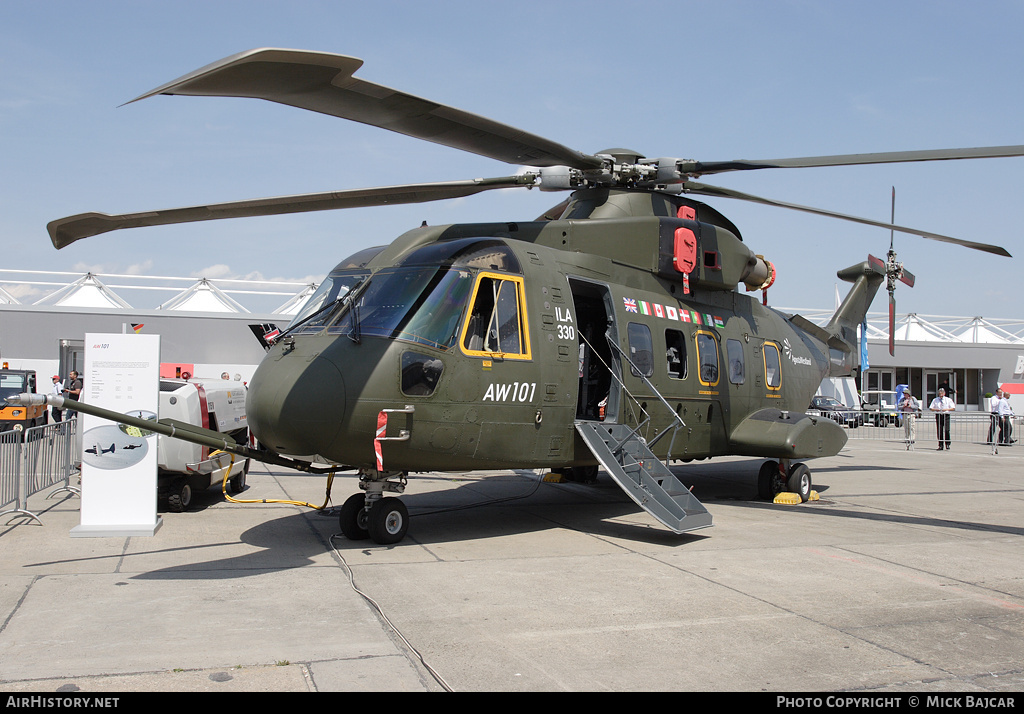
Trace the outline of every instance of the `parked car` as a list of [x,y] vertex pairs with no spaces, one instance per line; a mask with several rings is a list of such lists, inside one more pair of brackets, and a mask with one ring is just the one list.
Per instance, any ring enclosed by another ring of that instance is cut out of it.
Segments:
[[856,428],[864,423],[864,418],[862,413],[857,410],[850,409],[834,398],[830,397],[816,396],[812,400],[808,411],[816,411],[822,415],[832,419],[838,423],[846,426],[850,428]]

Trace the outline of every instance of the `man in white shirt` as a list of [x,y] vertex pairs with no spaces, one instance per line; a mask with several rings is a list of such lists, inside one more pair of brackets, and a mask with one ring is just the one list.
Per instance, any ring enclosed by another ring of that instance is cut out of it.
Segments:
[[1008,446],[1012,443],[1010,437],[1012,429],[1011,423],[1013,415],[1012,407],[1010,407],[1008,395],[1004,394],[998,405],[999,435],[999,444]]
[[[1003,390],[997,389],[995,394],[990,401],[990,428],[988,434],[987,443],[992,444],[995,437],[997,428],[1000,424],[999,413],[999,407],[1000,403],[1003,399]],[[1003,440],[1000,436],[1000,442]]]
[[898,408],[903,421],[905,440],[907,450],[911,449],[916,440],[916,415],[921,406],[908,389],[903,392],[902,398],[898,404]]
[[950,450],[950,413],[955,410],[955,405],[953,401],[947,397],[944,388],[938,389],[938,396],[932,400],[929,409],[936,413],[936,420],[937,436],[939,445],[937,450]]
[[[63,396],[63,383],[58,375],[53,375],[52,380],[53,384],[51,393],[56,396]],[[55,422],[60,422],[62,418],[62,410],[55,407],[51,407],[51,413],[52,417]]]

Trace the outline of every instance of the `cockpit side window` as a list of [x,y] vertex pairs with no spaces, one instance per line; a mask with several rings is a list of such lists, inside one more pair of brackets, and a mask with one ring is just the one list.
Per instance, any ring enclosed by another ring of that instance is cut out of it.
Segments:
[[525,309],[523,278],[486,272],[481,272],[478,277],[471,308],[463,325],[462,349],[466,354],[482,356],[499,355],[505,359],[531,359],[528,328]]

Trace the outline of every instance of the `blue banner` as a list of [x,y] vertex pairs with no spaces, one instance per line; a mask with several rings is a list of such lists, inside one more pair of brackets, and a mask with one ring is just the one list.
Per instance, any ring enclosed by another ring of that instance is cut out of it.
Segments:
[[866,316],[862,323],[860,333],[860,366],[862,371],[869,369],[867,334],[867,323]]

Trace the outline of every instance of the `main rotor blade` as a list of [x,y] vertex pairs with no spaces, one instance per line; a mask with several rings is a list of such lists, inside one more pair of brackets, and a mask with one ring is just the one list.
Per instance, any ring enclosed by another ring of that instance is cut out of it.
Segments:
[[731,198],[810,213],[888,229],[919,236],[925,238],[959,245],[1005,257],[1012,257],[1005,248],[997,246],[969,241],[926,231],[844,214],[832,211],[785,202],[744,193],[730,189],[689,181],[683,183],[683,192],[715,197]]
[[560,144],[492,120],[353,77],[364,62],[360,59],[327,53],[282,49],[264,48],[242,52],[206,66],[144,94],[131,102],[159,94],[176,95],[245,97],[262,99],[355,121],[500,160],[511,164],[543,167],[561,165],[582,169],[597,169],[603,164],[600,158],[570,149]]
[[80,239],[120,229],[153,226],[231,218],[263,216],[338,209],[426,202],[467,196],[494,189],[528,186],[534,182],[535,176],[528,174],[499,178],[403,185],[276,197],[119,215],[96,213],[84,213],[52,221],[47,226],[53,244],[58,250]]
[[873,153],[765,160],[740,160],[704,162],[700,161],[680,162],[678,167],[684,174],[697,175],[743,170],[752,170],[768,168],[799,168],[930,161],[945,160],[1015,157],[1024,156],[1024,145],[1007,146]]

